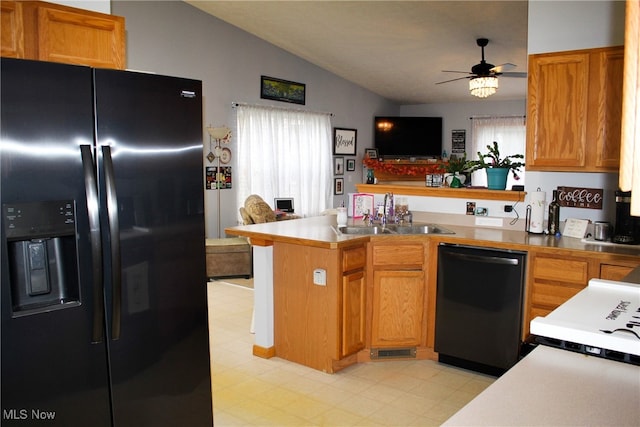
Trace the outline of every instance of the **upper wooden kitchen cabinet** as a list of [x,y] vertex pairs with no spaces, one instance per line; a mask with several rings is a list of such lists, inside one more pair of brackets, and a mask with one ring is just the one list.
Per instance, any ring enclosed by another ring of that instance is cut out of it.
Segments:
[[125,32],[125,22],[123,17],[116,16],[39,1],[1,1],[2,26],[1,51],[2,56],[84,65],[105,68],[124,69],[126,65]]
[[600,48],[530,55],[528,68],[527,125],[527,139],[526,170],[598,172],[617,171],[619,167],[624,47],[619,47]]

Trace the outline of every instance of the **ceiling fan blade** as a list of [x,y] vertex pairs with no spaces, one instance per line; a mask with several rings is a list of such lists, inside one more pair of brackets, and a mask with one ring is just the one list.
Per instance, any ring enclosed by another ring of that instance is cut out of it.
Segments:
[[471,74],[472,74],[467,71],[463,71],[447,70],[442,70],[442,72],[456,73]]
[[459,80],[468,79],[471,77],[460,77],[458,78],[457,78],[449,80],[438,82],[435,83],[437,84],[441,84],[455,81]]
[[526,78],[527,77],[527,73],[525,72],[506,72],[508,73],[504,73],[500,74],[500,77],[522,78]]
[[506,63],[492,67],[490,71],[496,73],[503,73],[506,71],[513,69],[517,67],[515,64],[509,63]]

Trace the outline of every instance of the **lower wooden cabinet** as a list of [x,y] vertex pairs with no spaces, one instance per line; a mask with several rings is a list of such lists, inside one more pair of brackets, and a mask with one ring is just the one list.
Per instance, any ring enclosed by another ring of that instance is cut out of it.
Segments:
[[[357,362],[357,352],[365,347],[366,295],[365,277],[366,253],[365,243],[340,249],[323,248],[279,242],[274,244],[274,343],[276,356],[326,372],[332,373]],[[321,270],[327,275],[325,284],[316,283],[314,271]]]
[[528,337],[530,321],[536,317],[545,316],[588,286],[589,280],[596,278],[611,280],[621,280],[635,268],[640,266],[640,257],[609,254],[586,253],[578,255],[567,252],[530,250],[529,255],[529,274],[527,300],[524,317],[524,336]]
[[589,278],[594,276],[593,262],[588,258],[567,256],[569,255],[560,256],[556,253],[544,253],[532,251],[529,254],[529,279],[528,306],[525,311],[524,336],[529,335],[529,325],[531,320],[539,316],[545,316],[587,286]]
[[599,277],[602,279],[611,280],[621,280],[631,272],[635,268],[640,264],[640,259],[633,261],[612,261],[604,262],[600,264],[600,273]]
[[365,319],[366,309],[366,287],[364,270],[344,275],[342,280],[341,327],[341,337],[340,356],[344,357],[357,352],[365,347],[365,335],[366,323]]
[[426,289],[424,268],[425,262],[425,248],[423,242],[408,241],[391,243],[387,242],[372,243],[371,248],[370,303],[371,307],[369,311],[371,315],[369,344],[370,348],[383,348],[416,347],[424,345],[424,329],[425,297]]
[[419,346],[421,342],[423,333],[422,328],[423,321],[425,282],[423,271],[382,270],[374,272],[373,277],[372,316],[371,347],[396,347]]

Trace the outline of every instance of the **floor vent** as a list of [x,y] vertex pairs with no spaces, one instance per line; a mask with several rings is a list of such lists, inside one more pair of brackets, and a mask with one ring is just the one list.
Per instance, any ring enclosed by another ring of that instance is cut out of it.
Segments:
[[382,349],[374,348],[370,350],[370,355],[371,359],[376,359],[399,358],[416,358],[416,347],[409,347],[407,348],[394,348],[392,349],[388,348]]

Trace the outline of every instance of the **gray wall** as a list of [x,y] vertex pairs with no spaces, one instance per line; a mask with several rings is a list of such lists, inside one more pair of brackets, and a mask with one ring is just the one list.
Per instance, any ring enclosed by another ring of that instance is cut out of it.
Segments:
[[[333,112],[332,126],[358,129],[356,165],[360,165],[364,148],[372,146],[373,117],[377,114],[396,114],[399,108],[389,101],[307,62],[180,1],[112,1],[111,13],[125,17],[127,34],[127,64],[128,68],[203,80],[204,115],[203,125],[235,127],[235,114],[231,106],[232,102],[242,102]],[[306,106],[261,100],[259,90],[261,74],[306,84]],[[225,227],[237,225],[238,211],[235,189],[220,191],[220,212],[222,235]],[[207,190],[205,194],[207,237],[218,237],[218,199],[216,190]],[[356,167],[356,171],[345,174],[345,192],[355,192],[355,184],[361,182],[362,167]],[[210,164],[204,156],[209,150],[209,138],[203,128],[204,153],[202,158],[206,166]],[[232,169],[237,172],[237,166],[232,158]],[[233,139],[230,148],[234,153],[235,143]],[[336,197],[335,204],[343,197]]]
[[[308,86],[306,109],[333,112],[333,126],[358,129],[358,136],[356,165],[360,165],[364,148],[373,146],[372,136],[373,116],[387,114],[420,115],[438,114],[444,116],[444,143],[450,153],[451,129],[469,129],[468,116],[511,113],[524,114],[526,101],[494,102],[451,104],[427,104],[400,107],[362,88],[334,75],[179,1],[111,1],[111,13],[126,17],[128,60],[129,68],[200,79],[204,87],[204,125],[234,127],[235,117],[231,105],[233,101],[287,106],[259,99],[259,75],[266,75],[304,83]],[[529,1],[528,45],[529,53],[585,48],[622,44],[624,27],[624,1]],[[527,192],[539,187],[549,191],[559,185],[605,188],[610,195],[617,186],[617,174],[586,174],[530,172],[527,176]],[[237,206],[234,189],[221,191],[221,229],[237,224]],[[216,191],[206,191],[207,237],[218,237],[218,207]],[[609,209],[602,211],[564,208],[561,219],[572,216],[594,219],[611,219],[612,205],[607,196],[604,203]],[[345,193],[356,191],[354,185],[362,180],[362,167],[356,167],[356,172],[345,174]],[[204,156],[208,152],[208,137],[203,128]],[[334,206],[342,198],[335,197]]]

